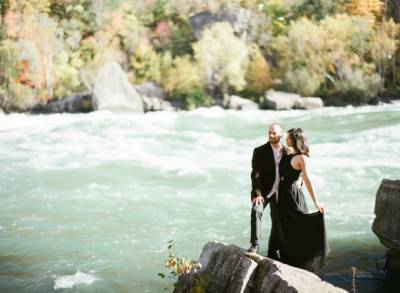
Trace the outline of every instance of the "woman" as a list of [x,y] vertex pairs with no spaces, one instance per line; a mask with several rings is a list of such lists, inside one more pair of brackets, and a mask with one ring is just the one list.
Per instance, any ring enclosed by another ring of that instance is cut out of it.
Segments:
[[[278,221],[276,233],[274,237],[275,248],[279,251],[279,256],[281,261],[290,265],[313,271],[320,269],[324,263],[329,251],[325,230],[324,217],[324,206],[319,202],[309,177],[309,168],[308,163],[309,149],[308,142],[301,128],[296,128],[288,130],[286,142],[288,147],[293,149],[293,152],[282,159],[280,165],[280,172],[281,180],[279,186],[278,196],[275,203]],[[302,174],[302,179],[318,211],[314,213],[309,214],[305,199],[299,181],[300,174]]]

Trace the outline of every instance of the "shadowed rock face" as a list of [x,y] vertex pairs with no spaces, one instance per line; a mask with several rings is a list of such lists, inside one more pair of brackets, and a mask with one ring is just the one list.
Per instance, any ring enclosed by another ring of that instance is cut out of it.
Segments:
[[84,95],[79,95],[69,96],[59,100],[55,100],[51,101],[44,105],[40,104],[34,107],[30,112],[37,114],[41,113],[45,114],[58,113],[85,113],[93,111],[92,100],[92,96],[88,94]]
[[399,0],[388,0],[387,3],[387,13],[389,17],[392,17],[395,22],[400,23],[400,5]]
[[242,36],[248,28],[251,15],[250,16],[250,11],[242,8],[223,8],[216,13],[212,13],[208,11],[202,12],[190,17],[190,21],[192,29],[196,39],[200,39],[204,30],[210,27],[214,24],[218,22],[228,22],[231,24],[234,31],[238,36]]
[[399,274],[400,270],[400,195],[400,180],[393,180],[383,179],[376,195],[375,212],[376,216],[373,223],[372,230],[378,237],[382,244],[389,248],[387,255],[388,258],[387,263],[387,268],[394,273]]
[[208,242],[203,249],[199,261],[202,265],[202,269],[197,272],[189,274],[179,278],[175,288],[174,293],[183,292],[202,292],[235,293],[250,292],[254,293],[265,292],[347,292],[321,280],[318,276],[310,272],[290,266],[256,254],[248,254],[242,249],[234,245],[226,245],[222,243],[212,242]]

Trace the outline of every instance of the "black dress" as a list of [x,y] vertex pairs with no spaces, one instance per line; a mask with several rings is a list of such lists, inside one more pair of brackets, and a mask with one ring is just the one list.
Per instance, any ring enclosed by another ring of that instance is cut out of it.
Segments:
[[329,247],[325,230],[324,215],[318,211],[309,215],[308,210],[302,189],[296,183],[302,171],[292,168],[291,161],[296,154],[292,154],[284,157],[280,164],[280,174],[281,178],[278,195],[274,204],[276,216],[276,230],[273,235],[275,247],[279,252],[279,256],[281,261],[287,264],[312,271],[317,271],[324,265],[325,259],[329,252]]

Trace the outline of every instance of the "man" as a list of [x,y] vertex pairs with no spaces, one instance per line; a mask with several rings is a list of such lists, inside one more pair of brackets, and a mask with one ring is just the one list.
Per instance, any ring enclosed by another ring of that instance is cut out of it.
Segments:
[[271,217],[272,224],[268,250],[268,257],[278,259],[277,250],[275,241],[277,232],[276,228],[276,202],[280,179],[279,172],[279,164],[282,158],[287,153],[285,148],[280,142],[283,135],[283,130],[281,125],[277,123],[273,123],[270,127],[268,133],[268,138],[269,142],[254,149],[252,160],[252,168],[251,177],[252,183],[251,200],[252,204],[251,219],[251,245],[248,251],[252,253],[257,253],[259,249],[263,211],[268,203],[270,203]]

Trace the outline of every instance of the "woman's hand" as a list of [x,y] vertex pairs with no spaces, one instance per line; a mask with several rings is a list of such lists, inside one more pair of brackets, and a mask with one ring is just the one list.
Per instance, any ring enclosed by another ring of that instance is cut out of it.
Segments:
[[315,204],[315,206],[319,211],[319,212],[323,213],[325,212],[325,208],[324,207],[320,202],[317,201],[313,204]]

